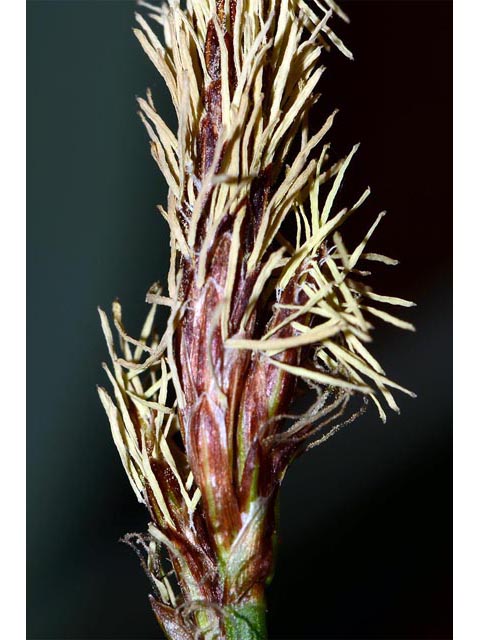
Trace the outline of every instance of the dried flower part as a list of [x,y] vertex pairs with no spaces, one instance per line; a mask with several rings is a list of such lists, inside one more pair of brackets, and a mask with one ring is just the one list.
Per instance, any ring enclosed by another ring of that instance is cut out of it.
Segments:
[[[328,25],[334,13],[346,21],[346,16],[333,1],[315,2],[318,14],[304,0],[191,0],[183,10],[177,0],[164,6],[144,5],[163,30],[162,43],[143,17],[137,15],[136,37],[168,86],[179,122],[175,136],[155,109],[151,93],[139,100],[140,114],[151,140],[151,152],[169,186],[167,211],[159,207],[170,228],[171,258],[167,297],[156,284],[146,297],[152,306],[139,340],[131,339],[123,326],[119,302],[114,304],[113,315],[123,354],[118,356],[106,315],[100,312],[114,370],[106,370],[114,389],[114,402],[103,388],[99,390],[119,453],[137,498],[148,507],[151,519],[148,536],[136,540],[146,556],[145,566],[154,587],[153,609],[169,638],[235,638],[262,637],[263,588],[273,569],[276,496],[289,462],[358,414],[346,411],[352,397],[371,398],[385,421],[383,402],[398,411],[391,389],[412,393],[389,380],[366,346],[371,340],[372,316],[409,330],[413,326],[376,307],[375,303],[411,307],[411,302],[374,293],[362,280],[359,262],[366,260],[394,264],[392,259],[366,252],[366,245],[384,214],[379,215],[357,247],[349,253],[337,229],[367,200],[368,188],[351,207],[336,211],[336,196],[358,145],[342,160],[329,164],[327,140],[335,113],[317,130],[309,131],[308,114],[320,95],[316,91],[324,68],[318,64],[321,53],[333,45],[349,58],[351,54]],[[308,414],[288,420],[298,384],[307,384],[317,397]],[[160,338],[153,329],[157,304],[171,308],[166,330]],[[292,220],[296,224],[295,239],[287,232]]]

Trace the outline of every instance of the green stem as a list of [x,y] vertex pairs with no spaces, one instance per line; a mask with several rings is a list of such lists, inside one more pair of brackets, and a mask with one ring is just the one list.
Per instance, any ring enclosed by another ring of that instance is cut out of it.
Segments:
[[236,605],[230,605],[227,609],[227,614],[225,620],[226,636],[226,640],[267,640],[266,612],[265,600],[263,594],[259,597],[242,602]]

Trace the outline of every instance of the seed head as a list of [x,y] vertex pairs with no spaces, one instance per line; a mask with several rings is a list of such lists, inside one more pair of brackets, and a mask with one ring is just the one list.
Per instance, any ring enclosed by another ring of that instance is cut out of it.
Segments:
[[[103,388],[99,390],[125,470],[139,501],[147,505],[151,520],[148,536],[135,538],[146,555],[145,567],[153,585],[152,607],[170,638],[226,637],[234,607],[259,600],[273,568],[276,497],[286,470],[293,459],[352,420],[370,398],[385,421],[384,403],[398,411],[391,388],[411,393],[390,380],[367,348],[370,341],[374,317],[406,329],[414,328],[376,305],[412,306],[410,302],[376,293],[364,283],[363,261],[395,264],[392,259],[366,251],[366,245],[384,214],[378,216],[354,250],[347,250],[338,229],[364,203],[371,191],[367,188],[350,207],[337,210],[337,194],[358,146],[338,162],[329,161],[329,138],[335,112],[318,127],[308,120],[324,68],[318,61],[332,45],[350,59],[351,53],[329,27],[333,14],[348,20],[333,0],[308,4],[302,0],[188,0],[184,10],[176,0],[164,6],[143,5],[163,30],[162,42],[140,14],[135,34],[170,91],[179,125],[175,136],[157,112],[150,90],[137,104],[150,139],[151,152],[169,187],[167,210],[159,207],[169,226],[171,254],[167,296],[156,283],[146,296],[151,308],[139,339],[130,338],[123,325],[119,302],[112,305],[122,353],[118,355],[106,315],[99,311],[114,370],[105,369],[114,389],[114,401]],[[302,386],[314,397],[306,414],[292,417],[292,403]],[[159,304],[171,310],[163,336],[156,333],[153,321]]]

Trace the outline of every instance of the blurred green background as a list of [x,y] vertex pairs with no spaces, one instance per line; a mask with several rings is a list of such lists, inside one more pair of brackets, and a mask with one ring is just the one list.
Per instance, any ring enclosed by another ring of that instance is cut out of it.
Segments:
[[[393,378],[418,392],[418,399],[399,398],[403,413],[382,426],[374,410],[296,464],[287,477],[281,499],[280,554],[276,576],[269,593],[271,639],[450,639],[451,633],[451,1],[343,1],[352,25],[339,25],[339,33],[356,55],[352,64],[335,52],[327,59],[318,124],[332,105],[342,108],[332,138],[340,154],[360,139],[362,144],[342,193],[350,203],[367,183],[374,195],[351,228],[352,242],[360,236],[379,209],[389,210],[370,247],[401,259],[397,269],[378,266],[377,290],[417,300],[420,307],[404,315],[418,326],[416,335],[378,327],[376,352]],[[132,551],[116,541],[126,532],[145,530],[148,517],[132,495],[116,452],[94,385],[106,383],[99,363],[107,357],[95,306],[109,307],[112,298],[120,297],[131,334],[138,332],[146,307],[143,296],[152,281],[165,278],[169,249],[166,225],[155,212],[155,204],[166,200],[166,188],[149,154],[147,137],[136,114],[135,98],[151,86],[163,116],[173,124],[173,113],[164,86],[132,35],[134,1],[27,1],[28,269],[28,636],[29,640],[144,639],[161,637],[147,601],[148,584]]]

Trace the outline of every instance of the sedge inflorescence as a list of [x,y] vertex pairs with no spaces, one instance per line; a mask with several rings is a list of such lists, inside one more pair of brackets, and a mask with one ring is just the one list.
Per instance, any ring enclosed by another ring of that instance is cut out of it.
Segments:
[[[336,208],[337,193],[359,145],[338,162],[329,162],[329,138],[335,112],[313,131],[308,121],[324,68],[318,60],[332,45],[350,58],[350,52],[329,26],[334,15],[346,21],[347,17],[332,0],[188,0],[183,8],[178,0],[164,5],[147,5],[148,20],[138,14],[135,34],[169,90],[177,116],[178,129],[174,135],[156,109],[151,92],[138,100],[139,112],[150,137],[151,152],[169,187],[167,208],[158,207],[169,225],[171,255],[167,293],[156,283],[146,295],[151,308],[139,339],[130,338],[123,324],[120,303],[113,304],[113,319],[121,344],[118,352],[105,312],[99,311],[113,366],[105,368],[113,388],[113,400],[102,387],[99,391],[124,468],[138,500],[147,506],[151,521],[147,535],[127,538],[144,552],[144,565],[152,583],[151,605],[169,638],[221,638],[250,637],[238,631],[239,619],[262,634],[257,612],[263,608],[263,587],[272,575],[276,525],[275,506],[279,487],[290,461],[357,415],[350,407],[352,399],[371,399],[385,420],[384,404],[397,411],[392,388],[411,393],[389,379],[368,348],[374,318],[408,329],[414,327],[383,309],[384,305],[411,306],[408,301],[375,293],[364,281],[363,261],[395,264],[395,260],[367,251],[367,243],[384,213],[380,213],[351,252],[346,248],[338,229],[368,198],[367,188],[349,208]],[[309,388],[315,399],[306,414],[292,418],[292,403],[301,384]],[[155,331],[155,313],[162,304],[170,311],[164,334]],[[154,31],[155,24],[164,31],[161,41]]]

